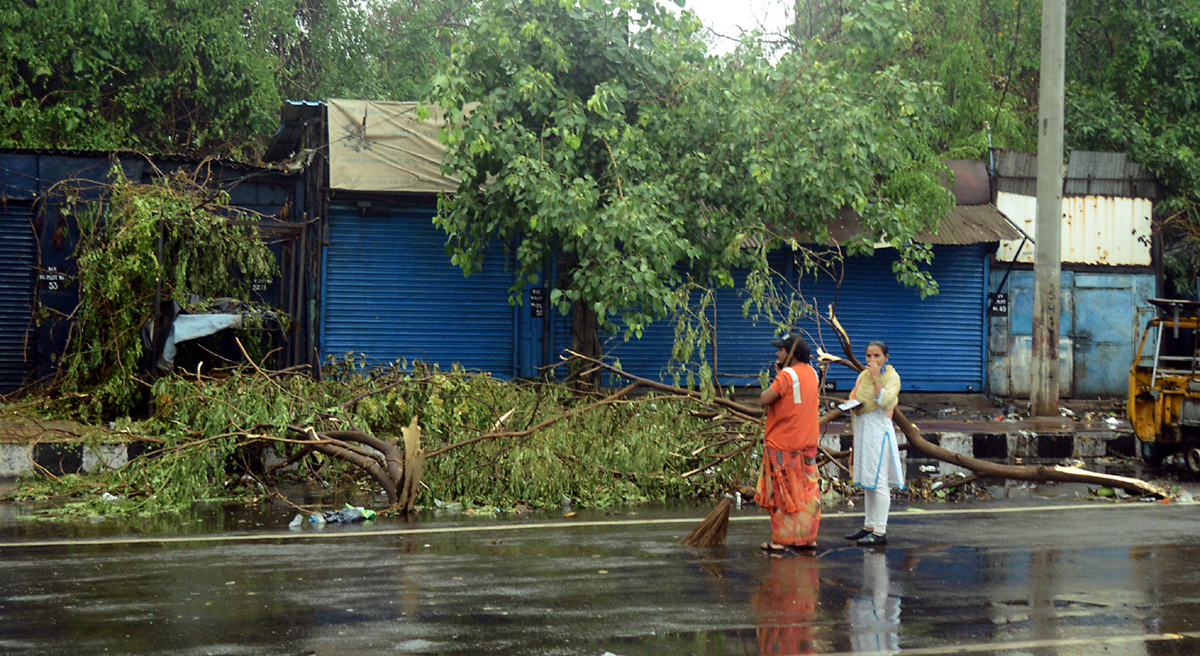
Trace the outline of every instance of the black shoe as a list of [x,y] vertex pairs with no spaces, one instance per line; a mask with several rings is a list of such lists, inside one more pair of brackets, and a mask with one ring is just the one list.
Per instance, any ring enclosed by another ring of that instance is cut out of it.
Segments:
[[853,533],[845,536],[844,535],[844,539],[856,541],[861,539],[867,536],[873,534],[871,530],[863,528]]
[[861,546],[882,546],[887,544],[887,539],[885,535],[876,534],[872,532],[856,541],[857,544]]

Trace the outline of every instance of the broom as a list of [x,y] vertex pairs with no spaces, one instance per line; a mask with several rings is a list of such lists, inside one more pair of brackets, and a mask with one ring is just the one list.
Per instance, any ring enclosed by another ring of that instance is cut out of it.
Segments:
[[690,532],[679,541],[679,545],[695,547],[711,547],[724,545],[729,524],[730,513],[733,500],[729,494],[734,490],[754,449],[755,444],[748,451],[739,470],[731,482],[731,488],[712,511]]
[[[731,482],[731,488],[717,505],[692,531],[679,541],[679,545],[697,547],[710,547],[724,545],[729,524],[732,499],[729,495],[734,490],[754,449],[752,445],[737,473]],[[798,332],[784,363],[788,362],[793,358],[800,336]]]

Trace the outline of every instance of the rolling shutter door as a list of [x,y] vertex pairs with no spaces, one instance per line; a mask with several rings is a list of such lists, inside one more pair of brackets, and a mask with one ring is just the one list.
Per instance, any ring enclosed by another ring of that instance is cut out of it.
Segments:
[[[830,277],[807,274],[800,279],[799,291],[825,315],[836,296],[838,302],[836,314],[849,336],[860,361],[868,341],[879,339],[889,346],[889,363],[896,367],[906,391],[942,391],[973,392],[982,391],[984,364],[984,292],[985,248],[981,245],[935,247],[933,264],[927,268],[939,285],[939,294],[922,299],[914,288],[906,288],[896,280],[891,268],[897,257],[888,250],[879,250],[871,257],[848,258],[845,262],[843,279],[839,293]],[[838,390],[850,390],[856,375],[845,366],[830,366],[830,380],[837,383]],[[839,346],[832,340],[825,347],[836,355],[841,355]]]
[[31,369],[31,359],[26,358],[26,341],[31,319],[31,298],[35,277],[34,273],[36,244],[28,213],[11,212],[0,212],[0,239],[6,245],[0,251],[0,393],[12,392],[22,386]]
[[457,362],[469,370],[486,371],[504,379],[515,375],[514,306],[509,303],[509,289],[515,280],[499,245],[486,254],[482,270],[465,278],[460,268],[451,264],[445,250],[446,233],[431,223],[436,211],[433,207],[393,208],[390,213],[361,215],[356,207],[331,206],[324,268],[321,355],[339,358],[348,352],[363,352],[371,364],[385,364],[402,358],[438,364],[444,371]]

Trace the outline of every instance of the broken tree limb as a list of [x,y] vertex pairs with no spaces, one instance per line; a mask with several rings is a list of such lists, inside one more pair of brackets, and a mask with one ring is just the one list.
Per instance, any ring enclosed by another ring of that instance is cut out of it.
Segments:
[[1161,497],[1170,496],[1161,486],[1138,479],[1087,471],[1079,468],[1054,465],[1010,465],[990,462],[965,456],[931,443],[923,438],[915,425],[905,417],[901,411],[896,410],[892,420],[906,437],[913,448],[927,456],[968,469],[978,476],[1040,482],[1063,482],[1092,484],[1124,489],[1132,493]]
[[[971,470],[976,476],[1040,482],[1060,482],[1092,484],[1124,489],[1129,492],[1145,496],[1169,497],[1169,493],[1162,487],[1140,479],[1097,473],[1078,468],[1053,465],[1011,465],[994,463],[965,456],[930,442],[923,437],[917,427],[898,408],[893,411],[893,421],[907,439],[912,448],[929,457]],[[848,336],[831,311],[829,319],[836,332],[845,352],[845,359],[839,362],[860,373],[865,368],[855,356]]]
[[[402,462],[402,455],[397,447],[375,437],[356,431],[333,431],[338,437],[332,437],[330,433],[318,433],[310,427],[302,427],[291,425],[289,429],[308,438],[303,444],[323,454],[351,463],[360,468],[379,483],[384,489],[390,505],[394,505],[399,501],[398,488],[400,480],[391,476],[395,469],[391,464]],[[351,443],[358,443],[380,452],[380,455],[376,456],[354,448]]]
[[405,446],[404,450],[405,462],[399,479],[397,504],[403,512],[412,512],[415,508],[415,503],[419,490],[420,480],[423,474],[426,455],[424,449],[420,447],[421,430],[415,415],[409,425],[402,430],[403,438]]
[[602,361],[567,350],[567,352],[574,357],[588,362],[600,368],[625,378],[641,386],[668,392],[674,395],[692,398],[702,402],[706,402],[723,408],[743,416],[747,419],[757,420],[765,414],[762,409],[741,404],[718,396],[710,401],[705,401],[700,393],[696,391],[669,385],[648,379],[642,378],[616,368]]

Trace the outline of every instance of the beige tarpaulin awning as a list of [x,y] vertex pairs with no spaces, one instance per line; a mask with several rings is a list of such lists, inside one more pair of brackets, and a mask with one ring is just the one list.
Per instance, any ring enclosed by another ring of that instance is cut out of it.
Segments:
[[455,178],[442,176],[441,167],[445,147],[438,141],[437,134],[443,122],[442,111],[431,105],[428,121],[419,121],[417,102],[379,102],[358,100],[332,99],[328,101],[329,184],[332,189],[362,191],[421,192],[456,191],[459,181]]

